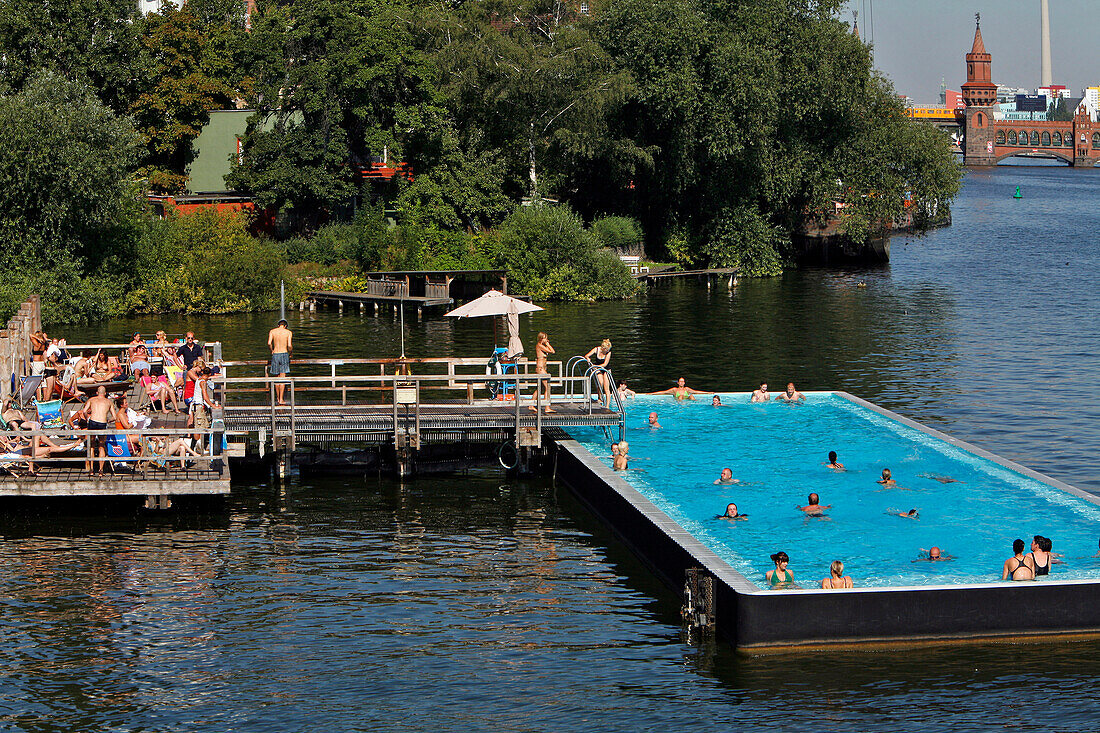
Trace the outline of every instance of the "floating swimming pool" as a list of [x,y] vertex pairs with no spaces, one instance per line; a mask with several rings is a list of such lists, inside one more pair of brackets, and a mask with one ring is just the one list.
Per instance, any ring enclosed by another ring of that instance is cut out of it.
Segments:
[[[1100,515],[1096,497],[844,393],[811,393],[803,404],[750,404],[746,394],[722,394],[723,407],[711,407],[710,396],[682,404],[667,398],[641,397],[629,402],[630,471],[611,471],[608,439],[597,432],[575,431],[576,440],[558,440],[554,472],[667,582],[686,596],[685,579],[693,586],[692,603],[705,599],[705,616],[737,647],[758,650],[842,644],[907,643],[942,640],[1100,637],[1100,559],[1095,558]],[[1000,582],[1001,567],[1016,537],[1029,542],[1036,533],[1050,537],[1066,561],[1037,582]],[[774,551],[787,551],[799,588],[767,590],[764,575]],[[833,559],[840,559],[857,586],[851,590],[820,590]],[[808,517],[798,509],[811,491],[820,494],[828,518]],[[934,545],[955,558],[948,562],[916,561],[920,552]],[[750,519],[733,524],[716,518],[731,501]],[[730,467],[740,484],[714,485],[723,467]],[[827,452],[835,449],[847,470],[835,471],[827,467]],[[898,486],[887,488],[875,482],[890,467]],[[656,410],[662,428],[648,428],[646,416]],[[896,516],[913,508],[919,509],[919,520]]]
[[[1012,469],[837,394],[812,392],[803,403],[749,403],[747,394],[720,394],[724,406],[714,407],[708,394],[694,401],[677,401],[667,397],[639,397],[628,402],[629,470],[622,474],[625,480],[741,574],[764,589],[773,551],[785,550],[799,587],[818,587],[832,560],[840,559],[858,587],[888,587],[998,582],[1014,538],[1023,538],[1029,548],[1033,535],[1049,536],[1066,564],[1054,565],[1048,579],[1100,579],[1097,538],[1100,533],[1100,505]],[[576,431],[575,438],[610,466],[609,443],[602,433]],[[799,511],[811,491],[820,494],[821,505],[831,505],[819,519]],[[915,561],[933,545],[955,558],[948,562]],[[716,519],[732,501],[748,520],[733,522]],[[731,468],[737,485],[714,485],[724,467]],[[890,469],[898,486],[885,487],[877,483],[884,468]],[[846,470],[827,468],[829,450],[835,450]],[[657,411],[661,429],[648,428],[647,415]],[[896,516],[917,508],[917,519]]]

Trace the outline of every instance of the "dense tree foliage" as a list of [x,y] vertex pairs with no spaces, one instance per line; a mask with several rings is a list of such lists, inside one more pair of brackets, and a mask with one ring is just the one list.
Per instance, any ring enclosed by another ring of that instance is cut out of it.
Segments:
[[[616,297],[633,291],[622,267],[599,253],[601,247],[632,247],[643,236],[648,253],[689,264],[739,266],[746,274],[776,274],[788,263],[791,238],[837,214],[848,237],[875,237],[908,210],[918,228],[943,211],[957,190],[960,175],[944,134],[908,121],[890,84],[873,71],[868,49],[837,16],[843,0],[605,0],[583,15],[579,4],[552,0],[261,0],[248,20],[241,0],[191,0],[181,9],[140,16],[132,0],[5,0],[0,18],[0,231],[16,242],[7,253],[38,257],[37,271],[86,278],[134,258],[136,243],[152,241],[139,193],[183,190],[196,138],[214,108],[248,107],[256,111],[227,183],[278,215],[287,257],[311,250],[319,260],[370,267],[431,262],[508,264],[531,292],[550,297]],[[193,308],[228,308],[229,293],[189,283],[186,298]],[[378,161],[407,164],[412,175],[379,180],[364,175]],[[124,299],[136,308],[184,307],[138,293]],[[243,244],[235,223],[209,222],[224,240]],[[170,221],[154,241],[197,242],[190,230],[169,236]],[[153,280],[114,278],[136,293]],[[164,244],[160,253],[178,266],[174,245]],[[245,295],[236,305],[255,308],[262,298]],[[531,229],[539,226],[558,227],[543,238]]]

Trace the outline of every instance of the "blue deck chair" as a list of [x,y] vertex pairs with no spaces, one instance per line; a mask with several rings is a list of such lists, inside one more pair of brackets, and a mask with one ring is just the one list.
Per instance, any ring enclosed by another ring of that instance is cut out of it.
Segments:
[[44,429],[51,429],[63,426],[62,409],[62,400],[57,399],[49,401],[36,403],[40,423]]
[[21,377],[19,381],[20,385],[18,399],[19,407],[22,409],[29,407],[44,379],[44,375],[30,375],[25,377]]
[[132,462],[134,458],[129,446],[127,435],[112,435],[106,437],[105,443],[107,456],[107,460],[111,462],[112,468],[116,470],[123,468],[128,471],[134,471],[135,467]]

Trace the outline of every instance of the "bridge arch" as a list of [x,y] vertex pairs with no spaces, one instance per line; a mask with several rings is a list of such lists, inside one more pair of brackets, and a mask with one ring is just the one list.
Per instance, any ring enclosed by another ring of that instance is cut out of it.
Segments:
[[[1029,147],[1028,149],[1018,149],[996,154],[995,164],[998,164],[1008,158],[1015,156],[1022,156],[1033,152]],[[1071,151],[1067,153],[1060,150],[1046,150],[1041,151],[1070,165],[1074,165],[1074,158]]]
[[1061,147],[1063,143],[1062,142],[1062,136],[1061,132],[1055,131],[1052,136],[1052,145],[1055,147]]

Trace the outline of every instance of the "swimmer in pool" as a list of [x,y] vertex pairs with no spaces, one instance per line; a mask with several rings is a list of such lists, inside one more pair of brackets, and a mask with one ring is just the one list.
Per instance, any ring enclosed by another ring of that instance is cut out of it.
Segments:
[[661,391],[651,392],[650,394],[655,395],[670,394],[678,400],[693,400],[695,394],[705,394],[709,392],[694,389],[686,386],[686,380],[681,376],[677,382],[676,386]]
[[713,482],[716,485],[727,485],[740,483],[739,479],[733,479],[732,470],[728,467],[722,469],[720,477]]
[[654,428],[659,429],[662,427],[658,420],[658,416],[657,412],[651,412],[648,417],[648,424],[650,428]]
[[753,392],[750,401],[753,402],[766,402],[770,400],[770,396],[768,390],[767,381],[760,382],[759,388]]
[[837,453],[834,451],[830,451],[828,455],[829,462],[827,465],[829,468],[837,470],[845,470],[844,465],[838,462],[837,458]]
[[934,546],[927,551],[921,548],[921,553],[916,560],[911,561],[916,562],[928,561],[932,562],[943,561],[949,561],[954,559],[954,557],[948,554],[943,554],[940,548],[936,546]]
[[721,397],[717,394],[713,396],[712,401],[712,406],[722,406]]
[[797,508],[809,516],[819,516],[823,515],[825,510],[831,508],[831,505],[820,505],[819,501],[819,497],[817,493],[810,493],[808,496],[808,504],[805,506],[798,506]]
[[846,589],[854,587],[852,577],[843,575],[844,567],[843,561],[838,560],[833,560],[830,566],[830,577],[822,579],[821,584],[821,589]]
[[788,569],[789,557],[785,552],[781,551],[770,556],[775,565],[775,569],[767,571],[766,576],[769,586],[774,589],[781,588],[788,588],[793,587],[794,580],[792,572]]
[[732,503],[727,505],[725,514],[718,516],[715,518],[730,521],[738,521],[747,520],[748,516],[747,514],[741,514],[738,512],[736,504]]
[[628,466],[628,462],[629,458],[628,453],[629,446],[627,441],[620,441],[618,444],[618,454],[613,459],[613,466],[614,470],[626,470]]
[[892,477],[890,469],[884,468],[881,475],[881,479],[876,482],[887,487],[892,487],[896,486],[896,481]]
[[888,510],[886,513],[890,515],[904,518],[917,519],[919,520],[919,516],[918,509],[914,508],[906,512],[899,512],[893,509]]
[[613,460],[620,454],[619,443],[613,443],[611,446],[611,456]]
[[632,398],[636,396],[636,392],[628,388],[627,383],[624,381],[619,384],[618,390],[620,398]]
[[805,397],[803,393],[797,391],[793,382],[789,382],[785,391],[777,396],[777,401],[784,401],[789,402],[804,401]]
[[1013,541],[1013,549],[1014,555],[1004,562],[1001,580],[1026,581],[1035,579],[1035,568],[1034,561],[1031,556],[1025,556],[1023,552],[1025,544],[1021,538]]

